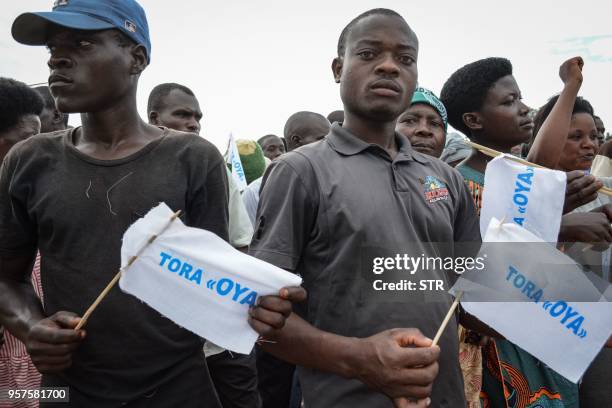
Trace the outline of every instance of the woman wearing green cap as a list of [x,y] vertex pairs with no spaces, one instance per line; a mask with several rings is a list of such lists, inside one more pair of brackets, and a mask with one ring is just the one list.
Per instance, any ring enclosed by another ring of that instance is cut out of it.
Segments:
[[410,107],[399,117],[396,127],[396,131],[408,138],[414,150],[424,154],[438,158],[440,157],[445,145],[447,126],[447,115],[445,107],[439,99],[430,91],[421,87],[417,87],[414,93]]
[[[445,146],[448,122],[446,109],[443,103],[430,91],[421,87],[417,87],[414,93],[410,107],[399,117],[396,127],[396,131],[408,138],[414,150],[439,159]],[[465,340],[473,336],[461,326],[459,330],[460,344],[460,351],[459,356],[461,368],[464,379],[465,391],[468,407],[474,407],[479,406],[479,396],[481,385],[482,367],[482,359],[479,346]]]

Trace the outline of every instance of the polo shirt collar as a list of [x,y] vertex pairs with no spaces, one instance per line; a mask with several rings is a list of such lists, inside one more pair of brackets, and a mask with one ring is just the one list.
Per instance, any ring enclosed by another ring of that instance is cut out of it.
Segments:
[[[358,154],[371,147],[380,148],[380,147],[367,143],[357,137],[336,122],[332,126],[329,134],[326,139],[332,148],[337,152],[343,155],[349,156]],[[410,160],[414,160],[424,164],[426,160],[417,154],[413,154],[414,152],[408,140],[404,137],[396,132],[395,136],[399,147],[397,156],[394,161]]]

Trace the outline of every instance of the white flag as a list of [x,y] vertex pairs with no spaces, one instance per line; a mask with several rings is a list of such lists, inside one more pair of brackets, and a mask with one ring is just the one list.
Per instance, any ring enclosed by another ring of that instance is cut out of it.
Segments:
[[241,161],[237,146],[232,133],[230,135],[227,157],[227,161],[231,166],[232,171],[232,175],[238,187],[241,193],[247,186],[247,182],[245,173]]
[[[250,354],[258,335],[247,323],[249,306],[254,305],[259,296],[275,294],[283,287],[300,285],[301,278],[277,267],[240,252],[211,232],[201,229],[186,227],[178,218],[142,252],[132,266],[123,273],[119,283],[121,289],[137,297],[179,325],[224,348],[243,354]],[[173,213],[163,202],[130,227],[124,235],[121,253],[122,265],[126,265],[129,259],[136,255],[151,236],[159,233],[168,223]]]
[[566,176],[564,172],[528,166],[506,158],[501,155],[489,162],[486,168],[484,185],[486,186],[483,198],[480,219],[481,236],[485,236],[490,221],[493,217],[507,220],[523,227],[548,242],[557,242],[565,197],[566,183]]
[[612,286],[589,272],[585,274],[573,260],[525,229],[513,223],[502,224],[493,217],[487,231],[479,256],[485,259],[485,269],[481,271],[475,269],[464,272],[450,291],[454,295],[463,291],[462,306],[468,313],[473,315],[574,383],[579,380],[612,333]]

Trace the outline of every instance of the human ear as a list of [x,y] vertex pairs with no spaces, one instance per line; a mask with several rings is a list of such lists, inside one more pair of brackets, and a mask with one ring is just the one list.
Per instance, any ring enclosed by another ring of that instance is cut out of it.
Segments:
[[462,115],[462,119],[465,125],[471,130],[482,130],[483,127],[481,118],[479,114],[475,112],[469,112]]
[[290,141],[293,146],[299,146],[301,142],[301,141],[300,137],[296,134],[291,134],[289,138]]
[[147,53],[145,47],[139,44],[138,45],[134,44],[130,51],[132,58],[132,65],[130,73],[136,75],[142,73],[148,64]]
[[342,72],[343,62],[343,58],[341,57],[335,57],[332,63],[332,71],[334,75],[334,78],[336,83],[340,83]]
[[52,123],[57,124],[63,121],[63,117],[61,113],[56,109],[54,109],[53,112],[53,116]]
[[160,125],[159,120],[159,113],[156,111],[151,111],[148,116],[150,124],[158,126]]

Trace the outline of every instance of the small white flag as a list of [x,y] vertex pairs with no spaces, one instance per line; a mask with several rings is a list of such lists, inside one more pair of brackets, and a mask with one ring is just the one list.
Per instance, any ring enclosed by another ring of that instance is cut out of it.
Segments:
[[[216,235],[206,230],[186,227],[178,218],[142,252],[134,263],[122,274],[119,285],[122,290],[137,297],[159,312],[179,325],[224,348],[249,355],[259,335],[248,324],[248,309],[261,296],[275,294],[283,287],[300,285],[301,277],[236,250]],[[129,259],[137,253],[152,235],[159,233],[168,223],[173,213],[163,202],[130,227],[124,235],[121,253],[122,265],[127,265]]]
[[481,234],[484,238],[490,221],[493,217],[507,220],[523,227],[548,242],[557,242],[565,198],[566,182],[566,173],[559,171],[541,168],[536,168],[508,159],[503,155],[495,158],[486,166],[484,186],[486,186],[483,197],[480,219]]
[[612,333],[612,286],[591,273],[584,273],[573,260],[525,229],[513,223],[502,224],[493,217],[486,233],[483,245],[478,256],[485,259],[485,270],[472,269],[462,274],[449,293],[456,295],[463,291],[461,305],[468,313],[473,315],[574,383],[579,380]]
[[228,145],[227,161],[231,166],[232,175],[241,193],[247,186],[247,181],[238,150],[233,134],[230,133],[229,146]]

